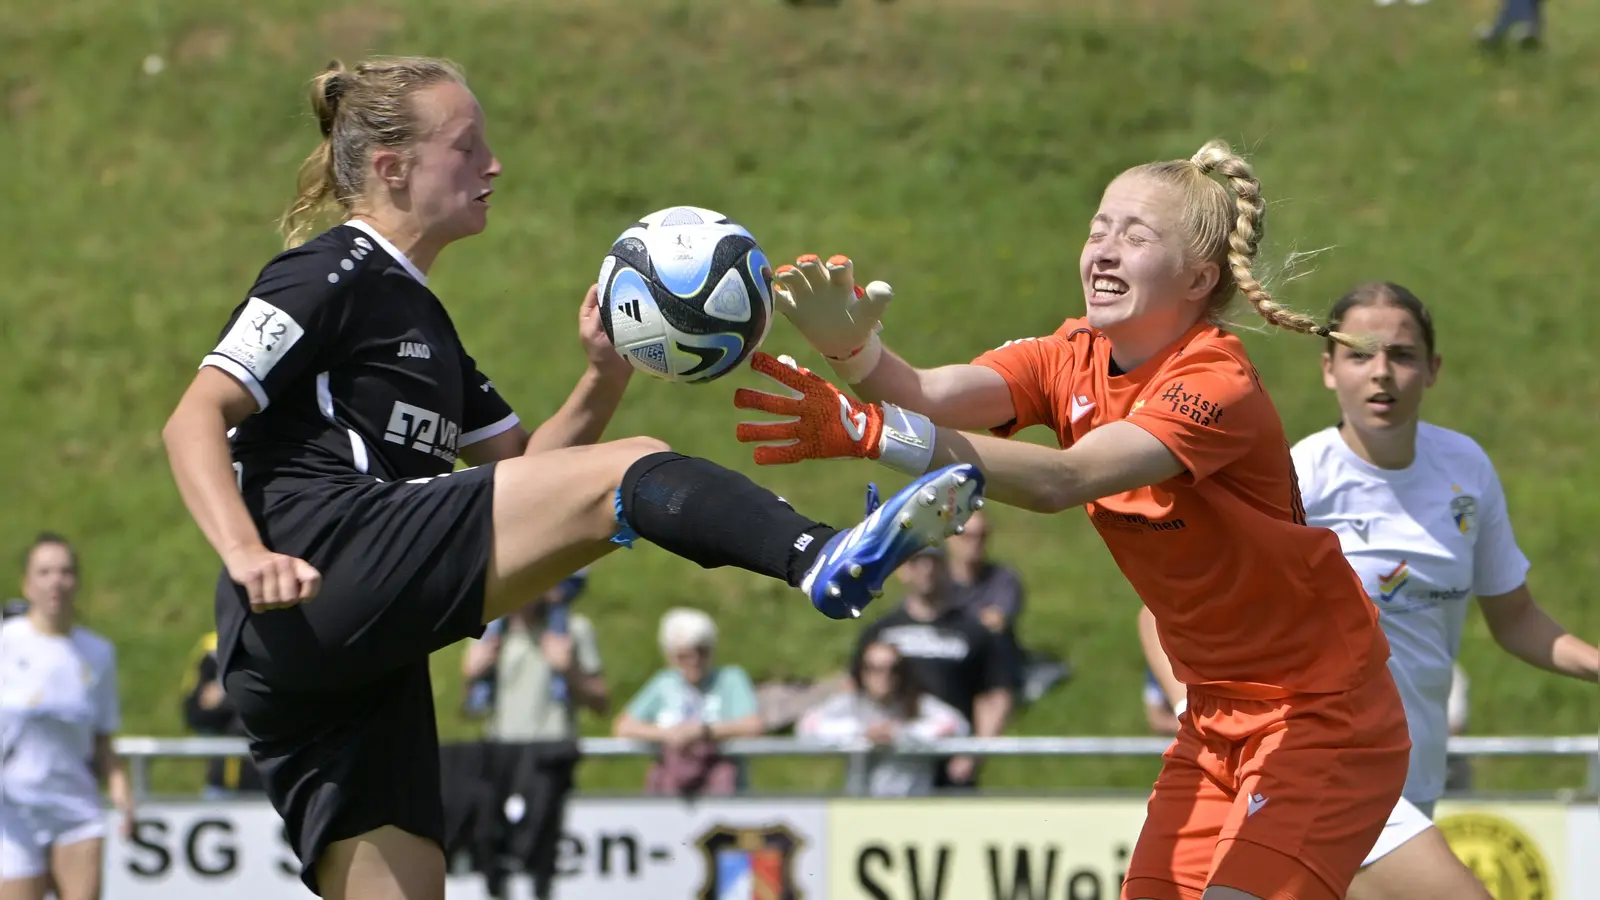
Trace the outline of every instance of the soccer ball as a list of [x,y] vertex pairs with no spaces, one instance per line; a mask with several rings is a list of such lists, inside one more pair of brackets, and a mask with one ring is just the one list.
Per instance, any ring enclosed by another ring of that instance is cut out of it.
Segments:
[[681,206],[655,211],[629,227],[617,238],[601,266],[598,281],[599,305],[603,326],[617,352],[641,372],[672,382],[701,383],[720,378],[741,364],[763,341],[772,322],[772,271],[767,258],[749,231],[720,213],[699,207]]

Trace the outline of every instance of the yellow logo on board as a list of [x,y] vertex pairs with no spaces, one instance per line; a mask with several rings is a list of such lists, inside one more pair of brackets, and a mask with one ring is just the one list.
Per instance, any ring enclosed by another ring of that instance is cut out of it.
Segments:
[[1495,900],[1552,900],[1550,867],[1531,837],[1513,823],[1498,816],[1474,812],[1453,815],[1439,819],[1436,824],[1455,854],[1487,888]]

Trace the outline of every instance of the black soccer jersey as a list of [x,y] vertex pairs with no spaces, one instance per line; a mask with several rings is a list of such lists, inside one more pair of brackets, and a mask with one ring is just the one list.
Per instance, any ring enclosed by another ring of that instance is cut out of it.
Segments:
[[233,313],[217,345],[201,362],[229,373],[248,388],[260,408],[232,432],[232,451],[242,490],[275,492],[330,475],[368,474],[383,481],[435,476],[452,471],[459,449],[517,426],[517,417],[463,347],[447,311],[404,255],[363,223],[351,221],[331,229],[302,246],[281,253],[263,268],[247,298]]

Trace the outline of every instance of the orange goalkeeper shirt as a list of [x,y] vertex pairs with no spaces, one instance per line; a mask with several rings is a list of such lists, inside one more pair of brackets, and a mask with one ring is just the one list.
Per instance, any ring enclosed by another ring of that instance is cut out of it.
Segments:
[[1342,554],[1338,538],[1331,530],[1306,526],[1297,480],[1281,421],[1238,337],[1208,323],[1197,324],[1164,352],[1125,374],[1112,365],[1110,340],[1080,319],[1069,319],[1051,336],[1013,341],[974,360],[1004,376],[1010,388],[1016,419],[994,431],[1005,437],[1032,425],[1050,426],[1064,449],[1098,425],[1125,420],[1153,434],[1181,461],[1187,472],[1163,483],[1095,500],[1085,508],[1122,572],[1155,616],[1162,643],[1180,680],[1223,696],[1262,698],[1343,691],[1365,682],[1388,659],[1388,646],[1361,582]]

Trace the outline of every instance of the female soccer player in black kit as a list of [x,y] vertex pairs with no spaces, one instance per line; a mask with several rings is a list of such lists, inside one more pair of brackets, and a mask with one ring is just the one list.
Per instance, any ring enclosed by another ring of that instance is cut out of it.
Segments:
[[[426,276],[445,246],[485,228],[491,185],[502,169],[486,143],[483,112],[457,69],[443,60],[375,59],[348,70],[335,63],[313,81],[311,95],[324,140],[301,168],[299,198],[284,218],[288,249],[266,264],[170,417],[163,433],[175,479],[190,513],[223,562],[216,601],[219,658],[226,691],[239,710],[269,797],[284,819],[307,886],[325,898],[443,900],[439,753],[427,655],[465,637],[603,555],[640,537],[707,568],[732,564],[805,589],[818,609],[834,619],[858,615],[891,571],[914,552],[953,533],[981,500],[982,477],[969,465],[919,475],[916,443],[884,427],[883,452],[919,478],[846,532],[810,520],[737,472],[676,453],[649,437],[596,444],[622,396],[631,370],[605,338],[592,286],[578,316],[589,367],[561,409],[530,435],[465,349]],[[343,216],[343,222],[304,242],[322,211]],[[452,472],[458,455],[473,467]]]

